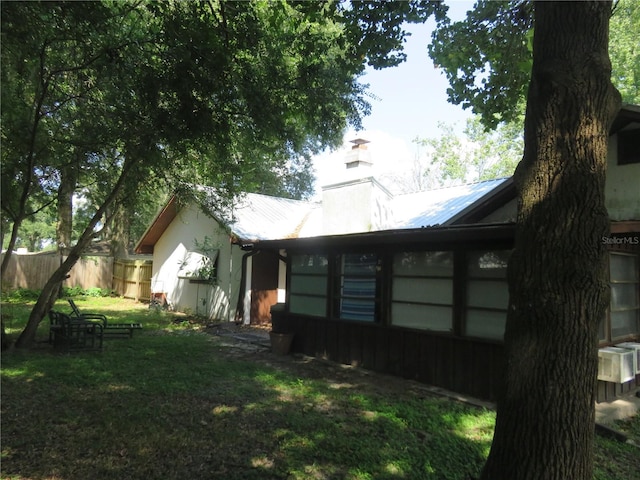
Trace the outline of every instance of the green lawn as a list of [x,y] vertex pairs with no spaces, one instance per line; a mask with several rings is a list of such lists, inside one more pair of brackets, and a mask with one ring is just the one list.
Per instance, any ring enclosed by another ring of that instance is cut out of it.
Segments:
[[[2,479],[10,479],[239,479],[464,479],[478,475],[490,447],[495,413],[432,396],[410,383],[301,359],[281,358],[266,352],[237,349],[226,340],[203,332],[195,325],[127,300],[108,298],[75,298],[81,310],[105,313],[114,321],[140,321],[145,327],[131,339],[106,339],[103,352],[66,354],[55,353],[44,343],[29,351],[14,351],[2,356]],[[598,479],[628,480],[638,473],[639,448],[598,437],[597,448]],[[14,336],[25,324],[29,303],[3,303],[2,313],[8,332]],[[637,419],[619,427],[629,429],[640,443],[640,424]],[[48,337],[45,321],[38,334],[41,341]],[[56,307],[69,312],[65,301]]]

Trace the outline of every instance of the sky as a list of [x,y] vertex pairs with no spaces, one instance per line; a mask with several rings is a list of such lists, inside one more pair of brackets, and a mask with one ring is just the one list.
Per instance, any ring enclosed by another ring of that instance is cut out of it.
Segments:
[[[374,174],[379,177],[389,172],[409,168],[417,152],[413,139],[439,136],[438,123],[442,122],[456,126],[456,131],[461,131],[470,112],[447,102],[448,83],[443,73],[434,67],[427,50],[435,23],[431,18],[426,24],[410,25],[406,29],[412,33],[405,44],[406,61],[398,66],[377,71],[371,69],[360,79],[361,83],[369,84],[369,92],[378,98],[369,98],[372,110],[370,115],[364,118],[362,131],[349,130],[345,136],[345,145],[337,151],[323,153],[314,159],[316,174],[316,193],[320,192],[322,186],[340,181],[345,170],[344,159],[351,146],[348,141],[357,138],[363,138],[371,142],[368,146],[373,164]],[[449,6],[449,16],[456,21],[464,18],[466,11],[472,9],[474,1],[446,1]]]

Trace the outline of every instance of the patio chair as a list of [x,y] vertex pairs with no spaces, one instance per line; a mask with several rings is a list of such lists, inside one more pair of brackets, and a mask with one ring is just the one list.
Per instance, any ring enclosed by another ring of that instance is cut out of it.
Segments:
[[55,348],[68,351],[91,350],[101,349],[103,341],[103,324],[75,318],[61,312],[51,310],[49,313],[50,323],[50,332],[49,339]]
[[139,323],[110,323],[105,315],[97,313],[89,313],[81,312],[72,298],[67,298],[68,302],[72,309],[71,317],[81,320],[100,323],[103,327],[104,335],[111,336],[121,336],[125,335],[131,338],[134,330],[141,330],[143,326]]

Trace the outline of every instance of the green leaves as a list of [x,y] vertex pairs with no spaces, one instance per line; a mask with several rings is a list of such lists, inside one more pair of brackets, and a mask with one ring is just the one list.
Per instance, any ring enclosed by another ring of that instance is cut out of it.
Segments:
[[440,136],[414,140],[419,147],[425,148],[428,160],[424,162],[426,166],[422,173],[427,179],[426,183],[432,186],[441,186],[456,183],[474,182],[511,176],[522,157],[524,149],[521,122],[500,123],[495,131],[487,131],[480,117],[476,116],[467,121],[463,137],[458,137],[450,125],[440,124]]
[[[124,203],[133,212],[141,192],[186,182],[212,185],[232,193],[242,190],[301,197],[310,193],[312,187],[311,154],[339,145],[347,125],[360,127],[362,117],[369,112],[365,86],[358,81],[367,64],[381,68],[402,62],[403,21],[423,21],[431,14],[443,11],[438,2],[356,2],[234,1],[216,0],[209,2],[7,2],[2,4],[2,123],[3,213],[17,224],[49,202],[63,184],[63,192],[82,194],[88,202],[90,234],[98,221],[105,222],[116,209],[104,203]],[[104,217],[93,219],[95,211]]]
[[529,82],[532,60],[531,32],[532,24],[531,5],[527,2],[514,1],[504,2],[481,0],[467,15],[465,21],[452,23],[447,19],[439,22],[433,34],[429,54],[437,66],[442,68],[451,86],[447,92],[452,103],[459,104],[481,116],[484,124],[494,129],[500,121],[513,121],[521,111],[517,109],[520,99],[524,97]]
[[623,103],[640,104],[640,45],[639,41],[640,35],[640,3],[634,0],[620,0],[616,2],[610,22],[610,45],[609,50],[612,66],[612,81],[621,94]]
[[[485,126],[493,129],[501,122],[511,122],[524,113],[524,100],[529,82],[533,58],[533,2],[525,0],[495,1],[480,0],[464,21],[452,23],[447,19],[440,20],[433,34],[429,54],[438,68],[442,68],[450,84],[447,94],[451,103],[461,105],[480,115]],[[610,54],[613,68],[612,81],[621,93],[625,102],[633,104],[640,103],[640,51],[637,40],[640,35],[640,5],[635,0],[620,0],[616,5],[610,24]]]

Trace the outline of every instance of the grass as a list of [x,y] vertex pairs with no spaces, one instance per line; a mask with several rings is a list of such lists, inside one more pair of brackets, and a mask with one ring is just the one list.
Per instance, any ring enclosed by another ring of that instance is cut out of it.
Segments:
[[[75,299],[81,310],[106,313],[112,321],[135,321],[143,323],[144,331],[130,339],[106,339],[102,353],[58,354],[41,344],[32,350],[2,354],[2,479],[200,479],[455,479],[477,476],[489,450],[495,417],[494,413],[429,395],[410,382],[363,373],[335,365],[276,357],[269,353],[234,347],[228,340],[203,333],[197,324],[119,298]],[[640,449],[598,437],[596,445],[597,479],[636,479]],[[23,326],[29,311],[28,302],[3,304],[2,313],[9,334],[15,335]],[[620,426],[640,442],[640,423],[637,418]],[[40,339],[49,338],[45,321],[37,333]],[[64,311],[70,310],[64,301],[55,306]]]

